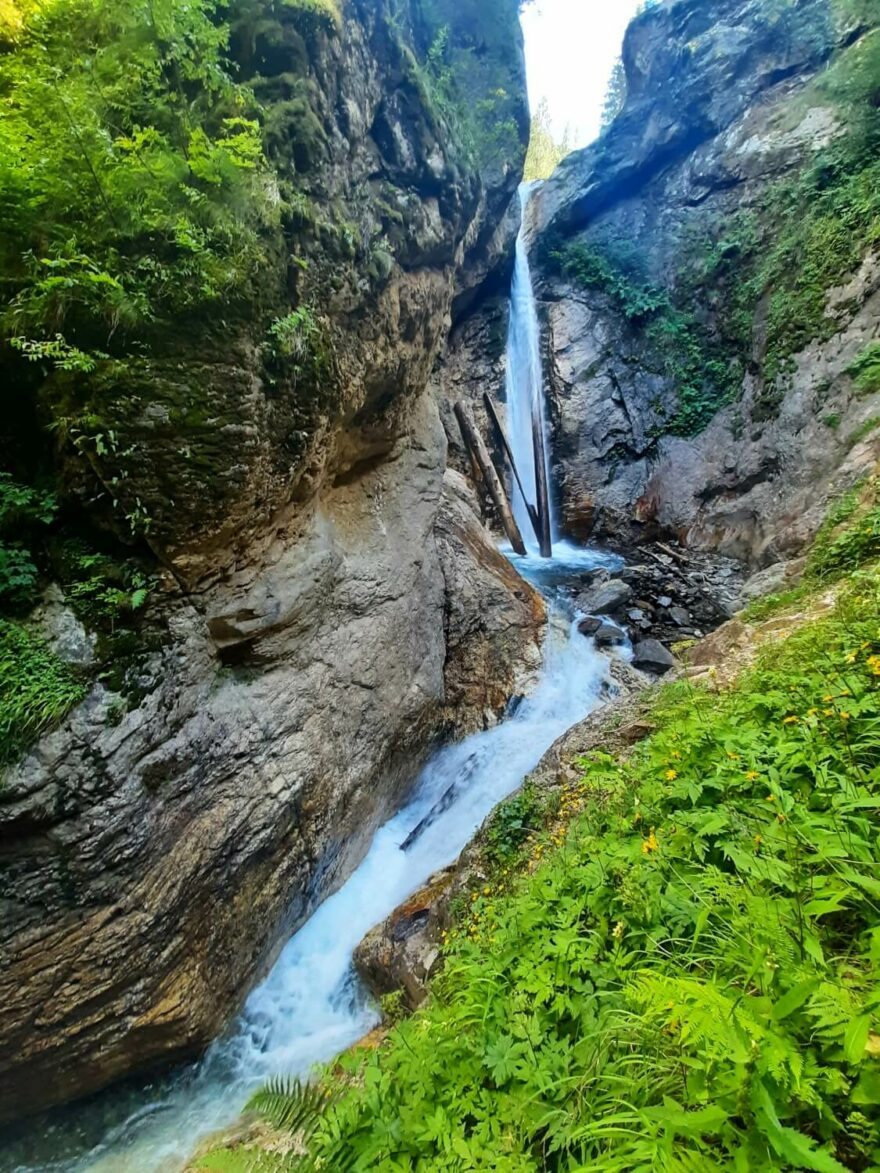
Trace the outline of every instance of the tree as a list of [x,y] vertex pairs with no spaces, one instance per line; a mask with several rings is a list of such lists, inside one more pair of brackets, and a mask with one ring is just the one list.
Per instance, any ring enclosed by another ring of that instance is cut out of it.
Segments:
[[608,129],[614,120],[623,108],[625,102],[627,85],[623,60],[619,57],[616,61],[610,76],[602,112],[601,127],[603,132]]
[[549,178],[558,165],[572,150],[568,127],[560,142],[554,139],[550,124],[550,113],[549,104],[546,98],[542,98],[537,105],[532,116],[530,140],[525,163],[524,178],[527,182]]

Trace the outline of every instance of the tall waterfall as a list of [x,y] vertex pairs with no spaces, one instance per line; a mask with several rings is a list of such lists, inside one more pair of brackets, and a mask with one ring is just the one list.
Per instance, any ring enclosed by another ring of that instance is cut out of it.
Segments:
[[511,291],[506,360],[506,394],[510,445],[528,503],[514,480],[512,495],[514,515],[528,549],[536,552],[539,547],[528,506],[536,507],[538,500],[538,474],[542,470],[548,486],[548,528],[551,541],[555,534],[550,477],[547,421],[540,347],[540,333],[526,242],[526,214],[532,186],[523,183],[519,190],[522,220],[516,244],[515,265]]

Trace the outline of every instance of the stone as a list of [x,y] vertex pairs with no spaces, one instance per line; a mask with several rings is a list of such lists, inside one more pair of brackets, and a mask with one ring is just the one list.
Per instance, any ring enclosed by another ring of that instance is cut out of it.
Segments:
[[685,609],[679,606],[675,606],[669,609],[670,617],[674,623],[680,627],[686,627],[691,621],[691,614]]
[[654,639],[647,639],[634,644],[632,664],[637,668],[644,669],[657,674],[663,674],[675,666],[676,662],[672,654],[658,641]]
[[659,607],[665,608],[669,608],[672,603],[672,599],[667,595],[663,595],[657,598],[657,603]]
[[53,583],[44,591],[41,603],[30,615],[30,620],[58,657],[66,663],[82,668],[89,668],[95,661],[96,637],[89,632],[66,603],[61,588]]
[[594,617],[587,617],[578,621],[578,630],[583,636],[591,637],[595,635],[604,625],[601,619]]
[[619,646],[627,642],[627,633],[615,624],[604,622],[595,633],[594,638],[598,647]]
[[609,579],[608,581],[589,589],[578,598],[578,604],[587,612],[593,614],[613,614],[624,606],[632,594],[632,587],[620,579]]

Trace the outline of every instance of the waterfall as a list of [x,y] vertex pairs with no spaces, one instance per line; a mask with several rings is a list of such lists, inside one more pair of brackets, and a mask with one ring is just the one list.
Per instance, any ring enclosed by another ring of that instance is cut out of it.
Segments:
[[[547,419],[540,348],[540,333],[526,241],[526,215],[532,188],[530,184],[521,184],[519,191],[522,220],[516,243],[514,271],[511,292],[506,358],[506,394],[510,445],[528,503],[514,481],[512,488],[512,501],[515,518],[529,551],[538,551],[539,545],[528,507],[536,507],[538,499],[538,475],[542,470],[548,486],[548,523],[550,540],[556,537],[552,503]],[[537,433],[532,421],[538,422]]]
[[[326,900],[287,944],[267,978],[252,991],[239,1018],[200,1061],[164,1082],[100,1096],[93,1105],[72,1105],[73,1122],[36,1125],[24,1144],[0,1154],[0,1170],[82,1173],[166,1173],[181,1169],[202,1137],[233,1123],[252,1092],[274,1074],[307,1074],[315,1063],[327,1061],[366,1034],[380,1017],[353,969],[352,954],[360,940],[433,873],[455,859],[494,806],[519,786],[553,741],[602,702],[609,663],[577,629],[577,622],[552,603],[542,674],[536,687],[506,722],[440,750],[422,771],[408,804],[377,832],[367,855],[345,884]],[[568,560],[524,559],[516,563],[539,578],[564,572]],[[578,569],[616,561],[596,551],[578,550]]]

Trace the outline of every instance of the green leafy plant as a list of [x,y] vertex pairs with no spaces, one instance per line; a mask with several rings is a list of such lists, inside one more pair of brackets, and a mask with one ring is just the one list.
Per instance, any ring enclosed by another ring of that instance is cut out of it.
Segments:
[[55,656],[43,641],[20,624],[0,619],[0,765],[8,765],[25,749],[28,743],[66,714],[84,696],[85,688],[74,672]]
[[857,390],[862,394],[870,394],[880,391],[880,342],[874,342],[865,347],[847,369],[847,373],[853,377]]
[[[307,1168],[394,1170],[613,1171],[687,1169],[865,1171],[880,1155],[880,886],[876,874],[876,813],[880,806],[880,576],[874,568],[853,573],[833,611],[770,647],[731,689],[675,683],[658,694],[650,716],[658,731],[624,758],[595,750],[545,813],[545,822],[509,887],[493,884],[473,896],[446,945],[446,964],[426,1008],[397,1025],[379,1051],[347,1055],[324,1080],[338,1098],[311,1132]],[[865,502],[837,510],[853,519]]]

